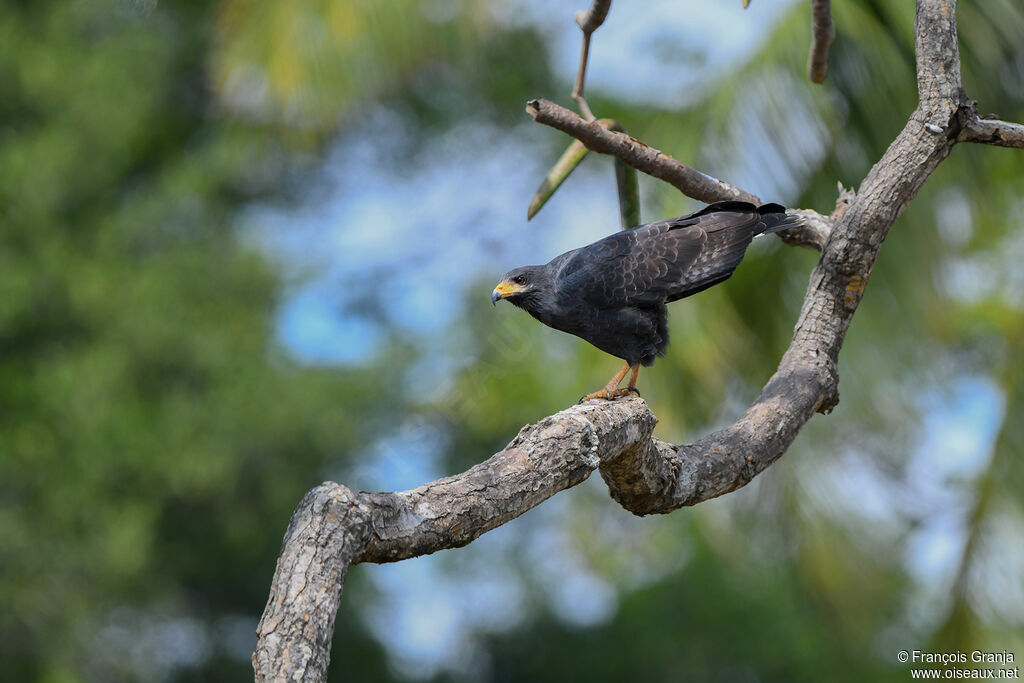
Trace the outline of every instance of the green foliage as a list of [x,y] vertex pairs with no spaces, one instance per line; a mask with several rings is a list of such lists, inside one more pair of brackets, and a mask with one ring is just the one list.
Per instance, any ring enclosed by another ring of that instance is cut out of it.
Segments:
[[[410,414],[426,414],[446,428],[445,471],[464,469],[506,443],[519,429],[605,383],[616,361],[522,315],[495,316],[472,289],[444,338],[460,351],[448,392],[408,397],[406,371],[422,351],[392,331],[381,353],[358,365],[315,369],[297,364],[274,340],[275,313],[286,292],[282,276],[237,233],[239,213],[259,199],[293,203],[327,145],[383,104],[411,122],[413,153],[425,138],[471,120],[516,124],[527,96],[567,97],[570,86],[551,77],[548,39],[528,24],[498,22],[489,3],[237,0],[151,3],[109,1],[81,3],[6,2],[0,15],[0,580],[0,663],[10,680],[235,680],[250,675],[246,659],[287,519],[304,492],[327,476],[345,476],[373,442]],[[516,557],[515,574],[532,590],[524,622],[476,640],[490,680],[647,679],[873,680],[906,679],[891,657],[897,647],[1020,647],[1019,620],[984,589],[1016,571],[1004,548],[1019,542],[1024,408],[1018,263],[1024,156],[1017,151],[958,145],[891,232],[840,357],[842,403],[831,417],[814,419],[791,452],[747,490],[665,519],[631,520],[595,486],[571,492],[559,523],[581,565],[613,586],[620,607],[605,622],[571,627],[545,600],[537,568]],[[711,82],[682,110],[643,105],[588,87],[590,105],[666,153],[741,185],[753,180],[789,197],[765,197],[830,212],[839,182],[858,183],[915,107],[911,3],[835,3],[836,37],[824,86],[805,82],[807,7],[794,4],[755,53]],[[672,308],[670,354],[639,377],[664,439],[687,440],[736,417],[771,373],[788,341],[816,255],[768,241],[753,250],[731,281]],[[961,486],[971,504],[969,538],[946,612],[914,621],[921,589],[905,562],[907,540],[927,518],[901,509],[876,519],[845,500],[860,494],[834,468],[850,459],[898,492],[913,485],[908,472],[928,419],[924,394],[947,395],[964,374],[990,379],[1006,402],[991,459]],[[1024,14],[1012,0],[960,4],[964,86],[982,110],[1024,120],[1020,46]],[[400,678],[355,608],[377,600],[363,574],[352,572],[337,625],[335,665],[357,681]],[[677,215],[694,207],[673,188],[643,179],[646,217]],[[183,624],[206,635],[172,662],[167,633]],[[555,154],[568,142],[551,132],[526,127]],[[969,290],[955,274],[964,268],[994,274]],[[618,21],[613,14],[594,48]]]
[[[295,367],[275,346],[271,333],[280,284],[263,257],[238,242],[232,215],[245,199],[267,190],[276,177],[265,170],[279,153],[258,129],[218,118],[202,75],[206,38],[191,6],[162,8],[145,15],[122,3],[60,3],[7,7],[0,16],[4,55],[0,162],[2,222],[0,237],[0,533],[5,549],[0,578],[0,659],[10,680],[130,679],[139,673],[114,650],[103,656],[105,631],[121,609],[149,610],[157,618],[196,617],[214,629],[226,618],[244,617],[252,633],[289,513],[306,490],[320,481],[326,466],[362,448],[381,412],[402,402],[391,388],[401,367],[316,371]],[[247,676],[248,665],[215,646],[207,664],[233,679]]]
[[[877,662],[865,661],[864,652],[842,637],[845,613],[836,613],[807,593],[799,575],[760,565],[745,558],[723,558],[722,554],[701,539],[699,529],[689,529],[697,542],[685,569],[627,596],[613,621],[591,629],[576,629],[551,620],[513,634],[496,636],[490,646],[497,657],[489,681],[556,680],[620,681],[633,679],[654,681],[695,680],[821,681],[904,680],[905,673]],[[558,643],[558,648],[544,647],[544,643]]]

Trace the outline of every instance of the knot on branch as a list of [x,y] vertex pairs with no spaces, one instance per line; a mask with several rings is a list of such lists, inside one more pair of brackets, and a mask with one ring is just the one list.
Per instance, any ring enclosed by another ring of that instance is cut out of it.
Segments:
[[672,498],[672,489],[678,477],[679,467],[672,448],[663,442],[648,438],[645,443],[640,443],[601,463],[600,473],[608,487],[610,496],[624,508],[638,516],[667,512],[665,501]]
[[819,366],[821,371],[827,378],[824,383],[819,398],[818,402],[815,408],[815,412],[821,414],[828,414],[838,405],[840,397],[839,392],[839,378],[838,365],[835,359],[826,354],[825,358],[821,361]]

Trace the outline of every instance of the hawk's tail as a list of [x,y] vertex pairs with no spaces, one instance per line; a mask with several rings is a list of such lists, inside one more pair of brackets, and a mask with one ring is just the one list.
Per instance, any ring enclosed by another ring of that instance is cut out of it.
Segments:
[[762,224],[767,227],[759,234],[769,234],[800,225],[802,222],[802,217],[795,215],[786,213],[786,209],[781,205],[773,203],[769,203],[758,206],[757,211],[762,217]]

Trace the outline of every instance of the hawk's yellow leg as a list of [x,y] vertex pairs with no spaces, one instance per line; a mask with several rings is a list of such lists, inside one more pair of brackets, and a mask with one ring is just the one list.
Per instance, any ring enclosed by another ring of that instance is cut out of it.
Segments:
[[[622,367],[608,383],[603,389],[593,392],[582,397],[579,402],[580,403],[597,398],[609,400],[632,393],[640,394],[635,385],[640,367],[639,363],[631,367],[629,363],[625,363]],[[617,388],[626,374],[632,368],[632,373],[627,388]]]

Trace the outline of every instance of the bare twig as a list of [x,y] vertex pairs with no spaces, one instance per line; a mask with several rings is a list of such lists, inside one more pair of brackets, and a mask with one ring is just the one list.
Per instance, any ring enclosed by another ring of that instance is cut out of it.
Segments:
[[958,136],[957,141],[972,142],[1012,148],[1024,149],[1024,125],[995,119],[981,118],[974,115],[966,117]]
[[[587,122],[571,111],[545,99],[535,99],[527,103],[526,112],[538,122],[553,127],[574,137],[593,151],[614,156],[644,173],[668,182],[687,196],[708,203],[727,200],[738,200],[761,204],[760,198],[735,186],[702,173],[626,134],[609,129],[598,122]],[[820,250],[831,226],[831,219],[805,208],[798,213],[806,218],[802,225],[779,233],[780,237],[789,244],[814,248]]]
[[584,97],[584,88],[585,78],[589,57],[589,48],[592,33],[603,24],[611,5],[611,0],[594,0],[589,10],[581,10],[576,13],[575,20],[582,32],[582,46],[577,75],[572,93],[572,97],[576,102],[583,117],[588,121],[593,121],[595,117]]
[[759,397],[736,423],[691,444],[671,445],[649,437],[656,421],[642,400],[634,398],[576,406],[525,428],[503,451],[464,473],[400,493],[355,493],[337,484],[324,484],[307,494],[290,522],[259,631],[259,641],[253,660],[257,680],[325,681],[334,621],[347,568],[353,563],[393,561],[464,545],[558,492],[583,480],[599,467],[614,499],[636,514],[661,513],[692,505],[743,486],[782,455],[814,412],[826,412],[838,402],[837,357],[887,232],[950,149],[950,139],[930,130],[959,131],[956,121],[970,108],[961,90],[955,21],[956,0],[918,0],[915,26],[919,104],[906,125],[862,183],[856,198],[836,214],[833,228],[812,273],[791,344]]
[[591,33],[584,32],[583,37],[581,55],[576,79],[572,93],[572,97],[576,102],[580,112],[587,121],[594,121],[595,117],[590,108],[584,96],[584,86],[586,69],[589,57],[589,48]]
[[708,203],[721,200],[732,199],[760,203],[756,196],[726,183],[699,172],[626,134],[606,129],[596,122],[585,121],[573,112],[546,99],[537,99],[527,102],[526,112],[537,121],[562,131],[581,141],[591,150],[617,157],[641,171],[671,184],[688,196]]
[[828,68],[828,55],[829,47],[835,36],[835,31],[830,8],[830,0],[812,0],[812,28],[813,36],[808,63],[808,71],[810,80],[815,83],[821,83],[826,79]]

